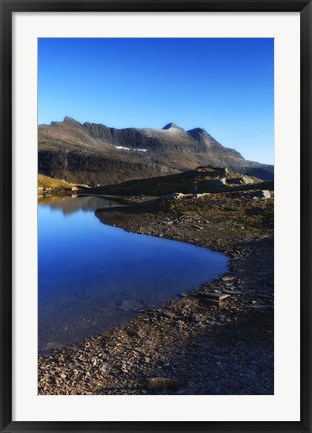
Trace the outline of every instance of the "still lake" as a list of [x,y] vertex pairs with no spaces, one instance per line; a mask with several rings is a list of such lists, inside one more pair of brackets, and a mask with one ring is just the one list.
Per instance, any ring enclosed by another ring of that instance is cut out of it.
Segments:
[[148,307],[157,307],[182,292],[198,287],[204,282],[208,282],[227,270],[228,258],[222,254],[186,243],[126,232],[122,229],[103,224],[95,215],[95,210],[120,205],[102,198],[94,197],[64,197],[51,200],[45,199],[38,204],[38,300],[39,352],[63,345],[78,343],[84,339],[125,322],[136,315],[139,310]]

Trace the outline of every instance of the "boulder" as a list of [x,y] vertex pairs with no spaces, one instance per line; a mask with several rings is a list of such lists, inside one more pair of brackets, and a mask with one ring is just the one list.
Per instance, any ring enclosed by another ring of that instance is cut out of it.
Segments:
[[263,190],[262,192],[263,194],[263,198],[266,199],[271,198],[271,192],[268,190]]
[[267,199],[271,197],[271,192],[268,190],[256,190],[258,191],[254,191],[251,193],[253,196],[253,198]]
[[238,178],[227,178],[227,184],[232,185],[239,185],[243,184],[243,179],[240,177],[236,177]]
[[242,183],[247,184],[251,184],[255,183],[255,182],[254,178],[250,177],[251,176],[244,175],[242,178]]
[[202,193],[200,194],[196,194],[195,196],[196,198],[207,197],[211,195],[210,193]]
[[160,197],[161,200],[174,200],[179,199],[183,197],[184,197],[185,194],[181,193],[174,192],[174,193],[167,194]]

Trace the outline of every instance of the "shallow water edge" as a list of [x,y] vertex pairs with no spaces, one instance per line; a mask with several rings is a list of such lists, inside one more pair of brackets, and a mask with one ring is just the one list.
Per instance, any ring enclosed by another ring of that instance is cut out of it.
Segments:
[[[273,316],[274,295],[273,288],[273,232],[267,229],[253,237],[247,232],[237,240],[229,237],[228,229],[223,229],[224,236],[217,231],[221,223],[205,225],[203,231],[190,227],[190,221],[181,219],[173,233],[168,231],[165,235],[217,249],[230,255],[229,272],[211,283],[167,303],[161,308],[142,311],[137,318],[124,325],[88,340],[82,345],[56,351],[51,358],[39,357],[39,394],[46,394],[240,394],[274,394],[274,368],[273,345],[274,339]],[[115,224],[128,230],[163,235],[162,221],[173,219],[173,215],[165,209],[156,213],[143,211],[134,207],[122,210],[105,211],[98,216],[109,224]],[[164,377],[177,379],[176,388],[151,388],[150,381],[153,377]],[[231,293],[222,305],[211,305],[205,301],[205,295],[212,292]],[[202,220],[196,219],[197,226]],[[90,358],[93,363],[90,371]]]

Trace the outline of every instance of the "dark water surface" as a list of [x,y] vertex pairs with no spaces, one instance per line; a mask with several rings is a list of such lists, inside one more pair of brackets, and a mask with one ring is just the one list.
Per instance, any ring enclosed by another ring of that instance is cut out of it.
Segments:
[[115,206],[119,204],[97,197],[60,198],[38,204],[39,278],[39,352],[58,346],[80,342],[85,338],[120,324],[135,316],[139,309],[149,306],[159,306],[167,300],[184,291],[197,287],[202,283],[210,281],[227,269],[228,258],[221,254],[185,243],[126,232],[122,229],[102,224],[96,217],[93,211],[102,208]]

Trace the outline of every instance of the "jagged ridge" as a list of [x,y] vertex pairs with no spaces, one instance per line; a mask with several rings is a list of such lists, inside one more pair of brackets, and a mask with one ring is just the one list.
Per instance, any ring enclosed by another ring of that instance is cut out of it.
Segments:
[[73,182],[93,184],[110,184],[132,179],[137,179],[170,174],[192,169],[200,165],[209,165],[217,167],[225,167],[238,172],[254,175],[264,180],[273,180],[273,166],[265,165],[245,160],[238,151],[224,147],[202,128],[196,128],[187,131],[171,122],[160,129],[142,128],[144,129],[132,128],[118,129],[87,122],[82,124],[69,117],[65,117],[64,122],[53,122],[49,125],[39,125],[38,161],[39,173]]

